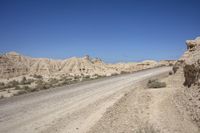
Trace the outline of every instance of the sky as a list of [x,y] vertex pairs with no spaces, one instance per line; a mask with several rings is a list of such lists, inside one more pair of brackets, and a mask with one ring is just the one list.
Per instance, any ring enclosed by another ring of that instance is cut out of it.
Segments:
[[189,39],[193,39],[200,35],[200,0],[0,0],[0,54],[11,51],[15,51],[28,56],[37,57],[44,57],[56,59],[63,59],[75,56],[80,57],[85,55],[89,55],[93,57],[98,57],[107,62],[132,61],[140,61],[148,59],[160,60],[171,59],[178,59],[186,49],[185,40]]

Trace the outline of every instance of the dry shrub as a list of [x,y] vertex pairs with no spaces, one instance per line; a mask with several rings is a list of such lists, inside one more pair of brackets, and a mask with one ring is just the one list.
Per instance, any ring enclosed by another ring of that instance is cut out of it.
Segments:
[[38,79],[42,79],[43,78],[42,75],[38,75],[34,74],[33,77]]
[[5,97],[2,95],[1,94],[0,99],[3,99]]
[[170,75],[174,74],[170,71],[169,74]]
[[139,125],[138,129],[137,129],[132,133],[160,133],[160,130],[157,129],[152,125],[148,123],[141,123],[143,124]]
[[16,87],[16,86],[20,84],[18,81],[14,80],[12,81],[11,81],[6,84],[6,88]]
[[31,84],[31,83],[35,81],[32,79],[26,79],[26,77],[23,77],[20,83],[22,85]]
[[14,94],[14,96],[16,96],[21,95],[27,93],[27,91],[23,90],[21,90]]
[[150,88],[161,88],[166,87],[166,83],[165,82],[161,82],[157,80],[149,80],[147,84],[147,87]]
[[16,87],[15,85],[15,90],[21,90],[22,88],[21,87],[17,85]]
[[5,89],[5,84],[2,82],[0,82],[0,90]]
[[58,83],[60,81],[58,79],[52,78],[49,80],[49,84],[53,85]]

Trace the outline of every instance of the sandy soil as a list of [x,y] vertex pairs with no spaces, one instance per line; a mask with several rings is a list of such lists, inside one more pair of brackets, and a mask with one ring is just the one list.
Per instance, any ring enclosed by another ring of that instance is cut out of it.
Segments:
[[180,84],[175,80],[173,76],[171,76],[162,80],[168,84],[167,88],[154,89],[150,89],[143,86],[137,87],[138,88],[133,87],[133,89],[111,107],[107,111],[104,115],[92,128],[88,133],[198,133],[200,132],[198,128],[190,119],[187,114],[180,113],[180,108],[177,108],[176,100],[174,100],[174,97],[180,88]]
[[170,71],[171,68],[167,67],[162,67],[164,68],[159,68],[141,71],[133,74],[119,76],[87,82],[81,84],[73,85],[52,89],[34,93],[30,94],[13,97],[6,99],[0,100],[0,132],[5,133],[53,133],[57,132],[62,133],[74,133],[79,132],[83,133],[88,131],[102,116],[106,111],[107,108],[111,106],[117,101],[134,86],[140,85],[142,81],[147,80],[147,79]]

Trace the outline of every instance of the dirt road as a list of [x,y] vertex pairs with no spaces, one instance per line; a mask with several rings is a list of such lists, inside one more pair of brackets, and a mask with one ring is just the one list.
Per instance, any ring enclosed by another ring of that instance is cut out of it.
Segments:
[[107,108],[111,106],[128,91],[130,91],[131,86],[137,86],[142,81],[147,79],[170,71],[172,69],[169,67],[161,67],[163,68],[158,68],[146,70],[131,74],[113,77],[81,83],[76,85],[72,85],[43,91],[11,98],[7,99],[0,100],[0,132],[3,133],[53,133],[57,132],[62,133],[76,133],[80,132],[83,133],[87,131],[100,119]]

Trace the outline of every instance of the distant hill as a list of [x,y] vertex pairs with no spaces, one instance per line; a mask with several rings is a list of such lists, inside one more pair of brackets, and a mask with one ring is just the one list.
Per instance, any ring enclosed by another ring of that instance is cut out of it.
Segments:
[[67,59],[61,60],[56,60],[45,58],[34,58],[22,55],[16,52],[10,52],[0,56],[0,78],[11,78],[24,75],[42,75],[48,77],[54,76],[69,75],[73,76],[78,75],[91,75],[89,76],[95,75],[108,76],[125,72],[132,72],[140,70],[154,67],[162,65],[168,65],[174,61],[163,61],[159,62],[153,61],[150,60],[137,63],[138,62],[128,63],[106,64],[100,59],[87,56],[80,58],[75,57]]

